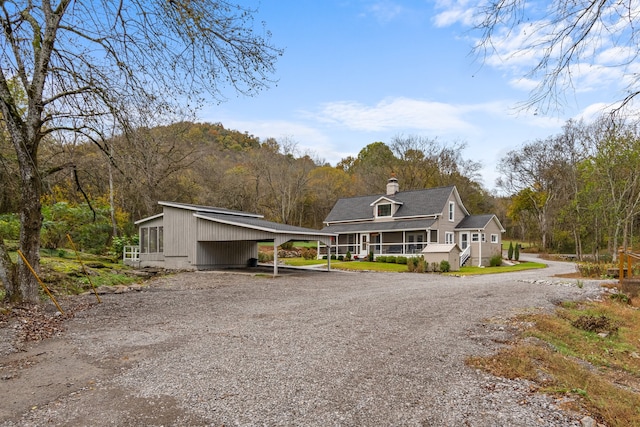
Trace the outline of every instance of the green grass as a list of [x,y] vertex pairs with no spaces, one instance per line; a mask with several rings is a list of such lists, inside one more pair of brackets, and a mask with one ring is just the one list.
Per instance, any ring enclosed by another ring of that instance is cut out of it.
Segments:
[[523,262],[516,265],[510,266],[486,267],[470,267],[466,266],[461,268],[459,271],[448,273],[447,274],[462,276],[471,275],[492,274],[527,270],[545,268],[546,264],[542,263],[532,262]]
[[[406,264],[401,264],[363,261],[352,261],[348,262],[336,260],[331,260],[331,268],[343,270],[360,271],[399,272],[408,272],[408,268]],[[487,267],[462,267],[460,271],[445,273],[444,274],[459,276],[462,275],[469,275],[490,274],[510,272],[541,268],[545,268],[547,264],[531,262],[524,262],[513,266]],[[302,258],[287,258],[283,260],[286,265],[297,266],[322,265],[326,265],[328,260],[306,260]]]

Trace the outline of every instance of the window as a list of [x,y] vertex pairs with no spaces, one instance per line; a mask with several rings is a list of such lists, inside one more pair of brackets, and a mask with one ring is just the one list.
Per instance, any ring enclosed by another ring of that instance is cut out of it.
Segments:
[[377,205],[377,215],[375,216],[382,217],[387,217],[391,216],[391,204],[380,204],[382,205]]
[[479,234],[477,233],[472,233],[472,242],[478,242],[479,240]]
[[449,221],[454,221],[455,217],[455,203],[452,201],[450,201],[449,204],[448,217]]
[[432,230],[434,229],[430,230],[429,231],[429,242],[432,243],[438,243],[438,230]]
[[163,252],[163,227],[162,226],[158,227],[140,227],[140,247],[141,253],[159,253]]
[[491,243],[498,243],[498,235],[496,234],[491,234]]
[[445,244],[453,244],[454,242],[454,233],[450,232],[445,232]]
[[486,242],[486,237],[485,233],[482,233],[481,236],[481,240],[483,243]]

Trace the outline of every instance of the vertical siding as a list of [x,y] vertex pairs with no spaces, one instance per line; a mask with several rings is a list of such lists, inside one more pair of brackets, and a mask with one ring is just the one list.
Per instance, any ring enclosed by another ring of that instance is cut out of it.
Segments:
[[228,241],[226,242],[198,242],[198,246],[197,269],[223,268],[236,267],[246,267],[250,258],[258,258],[258,246],[256,241]]
[[187,257],[193,260],[194,250],[192,243],[196,241],[196,219],[191,211],[164,206],[164,238],[165,256],[170,256]]

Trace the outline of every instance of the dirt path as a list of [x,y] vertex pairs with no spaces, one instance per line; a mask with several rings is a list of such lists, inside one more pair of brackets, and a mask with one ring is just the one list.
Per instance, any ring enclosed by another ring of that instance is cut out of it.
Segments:
[[586,281],[581,289],[572,280],[549,277],[574,270],[571,264],[553,263],[545,270],[462,278],[412,274],[302,272],[275,278],[216,272],[183,273],[156,280],[142,292],[103,296],[103,303],[80,312],[65,323],[66,331],[60,336],[0,358],[0,426],[143,426],[298,425],[533,426],[579,426],[579,415],[562,412],[551,397],[532,394],[526,382],[501,380],[464,366],[468,355],[493,352],[512,335],[512,326],[506,320],[522,310],[550,309],[561,300],[598,297],[599,283]]

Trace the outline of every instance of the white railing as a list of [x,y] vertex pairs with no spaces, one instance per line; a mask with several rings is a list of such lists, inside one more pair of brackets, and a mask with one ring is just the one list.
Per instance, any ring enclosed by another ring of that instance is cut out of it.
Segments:
[[470,245],[462,251],[460,255],[460,266],[462,267],[467,260],[468,260],[471,255],[471,247]]
[[123,251],[123,263],[125,264],[129,263],[129,265],[140,262],[140,246],[124,246]]

